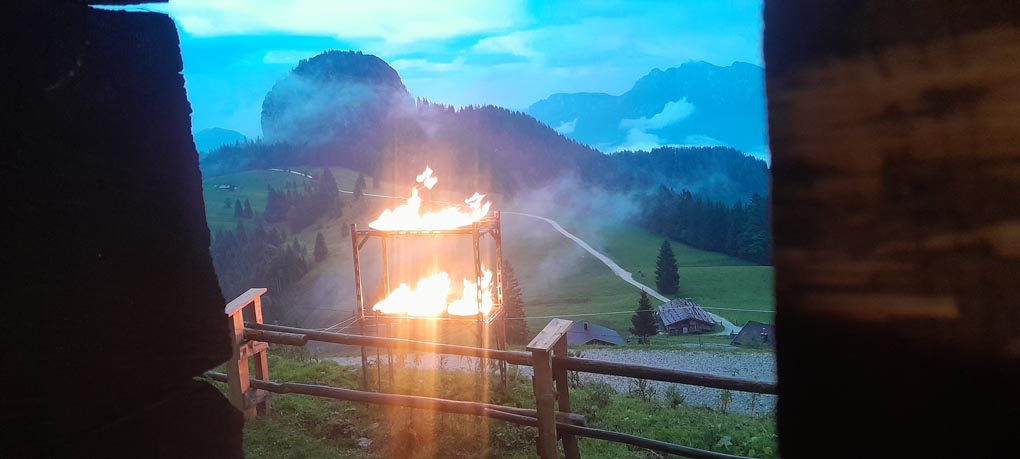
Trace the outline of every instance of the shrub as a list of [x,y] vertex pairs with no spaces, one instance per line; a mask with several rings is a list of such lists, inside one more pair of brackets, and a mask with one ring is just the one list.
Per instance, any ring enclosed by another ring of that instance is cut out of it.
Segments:
[[584,385],[594,406],[600,409],[607,407],[612,402],[612,397],[617,393],[609,384],[603,381],[592,381]]
[[717,403],[719,410],[723,412],[727,412],[728,407],[732,400],[732,392],[729,390],[722,390]]
[[676,408],[684,404],[686,398],[684,394],[680,393],[676,385],[671,385],[665,390],[664,394],[668,402],[672,408]]
[[630,380],[629,394],[639,399],[650,403],[655,400],[656,390],[648,380],[635,378]]

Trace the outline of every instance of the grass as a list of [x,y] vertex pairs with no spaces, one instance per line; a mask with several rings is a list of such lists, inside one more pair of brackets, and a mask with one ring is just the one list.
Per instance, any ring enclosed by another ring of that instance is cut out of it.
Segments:
[[[254,170],[214,177],[203,180],[203,190],[208,226],[214,232],[220,229],[234,231],[237,220],[234,216],[234,201],[238,200],[243,204],[248,198],[254,211],[260,214],[264,212],[267,194],[267,184],[281,190],[289,183],[293,183],[298,186],[302,186],[309,180],[298,175],[275,171],[265,170]],[[238,188],[232,191],[220,190],[215,188],[220,185],[231,185]],[[227,208],[223,202],[228,198],[232,204]],[[249,224],[251,220],[244,220],[245,224]]]
[[[522,232],[521,241],[511,225],[506,231],[507,256],[516,264],[539,268],[537,273],[525,274],[526,280],[521,281],[529,316],[541,316],[632,311],[636,306],[639,290],[615,276],[600,262],[550,228],[539,237],[534,230]],[[771,266],[759,266],[722,254],[699,250],[672,240],[673,249],[678,261],[681,283],[679,296],[689,298],[740,326],[749,320],[772,322],[772,313],[732,311],[726,309],[774,310]],[[559,220],[562,225],[635,275],[633,279],[655,288],[654,264],[663,238],[631,225],[593,220]],[[628,335],[631,313],[572,318],[576,320],[589,320]],[[534,319],[528,323],[532,333],[549,319]],[[543,281],[549,272],[555,272],[556,282]],[[557,245],[571,245],[569,250]]]
[[[244,428],[244,449],[248,458],[290,458],[475,457],[534,458],[535,429],[496,421],[482,421],[476,417],[354,403],[300,395],[275,394],[270,413],[248,422]],[[590,427],[619,431],[714,451],[763,457],[776,457],[776,438],[774,419],[770,416],[750,417],[683,405],[674,407],[665,401],[642,399],[616,393],[597,382],[571,389],[573,411],[586,415]],[[328,361],[320,361],[292,348],[274,347],[270,350],[270,371],[273,380],[357,388],[360,368],[342,367]],[[475,372],[420,370],[406,369],[397,374],[397,393],[465,400],[475,400]],[[599,440],[579,439],[582,458],[638,458],[657,457],[644,450]],[[534,407],[530,381],[512,371],[507,392],[494,388],[491,396],[494,403],[522,407]],[[372,439],[371,447],[357,445],[360,438]],[[224,391],[226,385],[215,383]]]

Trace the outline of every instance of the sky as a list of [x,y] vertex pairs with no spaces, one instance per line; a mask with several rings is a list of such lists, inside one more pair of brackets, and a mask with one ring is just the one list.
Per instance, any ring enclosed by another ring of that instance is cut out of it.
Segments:
[[692,60],[726,66],[737,60],[762,65],[762,0],[592,1],[501,1],[171,0],[168,5],[146,5],[140,9],[169,12],[180,32],[186,89],[193,108],[193,130],[218,127],[236,130],[249,137],[259,137],[261,102],[274,83],[304,59],[330,49],[356,50],[382,58],[397,70],[412,95],[455,106],[491,104],[524,111],[530,104],[559,92],[603,92],[620,95],[653,69],[675,67]]

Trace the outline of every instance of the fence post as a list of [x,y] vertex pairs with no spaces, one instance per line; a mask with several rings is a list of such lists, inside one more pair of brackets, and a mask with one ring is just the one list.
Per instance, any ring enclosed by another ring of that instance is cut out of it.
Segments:
[[534,371],[533,384],[538,422],[538,429],[537,452],[542,459],[553,459],[558,457],[556,421],[555,417],[556,405],[556,400],[552,362],[554,346],[563,339],[572,322],[568,320],[558,319],[552,319],[542,331],[528,344],[527,348],[532,354],[532,362]]
[[[558,368],[554,367],[553,371],[556,388],[557,409],[561,412],[566,413],[571,413],[569,389],[569,382],[568,371],[561,364]],[[560,435],[562,441],[566,459],[579,459],[580,457],[576,436],[564,433]],[[567,357],[568,355],[566,334],[563,334],[553,347],[554,356],[560,356]]]
[[269,408],[269,392],[250,388],[248,358],[253,356],[255,361],[256,379],[268,380],[267,342],[246,341],[244,337],[244,311],[248,305],[252,305],[255,322],[262,324],[261,295],[266,292],[266,288],[252,288],[232,301],[225,307],[231,334],[233,350],[231,360],[227,362],[226,367],[228,378],[229,399],[234,406],[243,413],[246,420],[254,418],[258,413],[266,413]]

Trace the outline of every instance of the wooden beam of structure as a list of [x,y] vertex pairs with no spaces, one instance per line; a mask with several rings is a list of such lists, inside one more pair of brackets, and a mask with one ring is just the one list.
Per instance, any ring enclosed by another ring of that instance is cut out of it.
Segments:
[[[322,397],[354,402],[403,407],[469,415],[486,416],[486,410],[494,411],[535,419],[537,415],[537,410],[511,407],[475,402],[449,400],[430,397],[379,393],[317,385],[297,383],[281,383],[254,379],[248,381],[252,388],[280,394],[298,394]],[[567,425],[582,426],[586,425],[586,418],[581,414],[556,412],[556,420]],[[220,382],[227,382],[228,376],[224,373],[206,372],[205,377]]]
[[[776,383],[712,375],[701,373],[666,369],[630,364],[608,362],[565,356],[553,356],[553,368],[562,366],[567,370],[644,379],[705,387],[763,394],[778,394]],[[513,365],[532,366],[531,353],[518,351],[506,351],[392,338],[384,338],[328,332],[266,324],[245,323],[246,329],[257,329],[307,335],[309,340],[342,344],[375,347],[392,347],[415,351],[474,357],[484,354],[486,358],[504,360]]]

